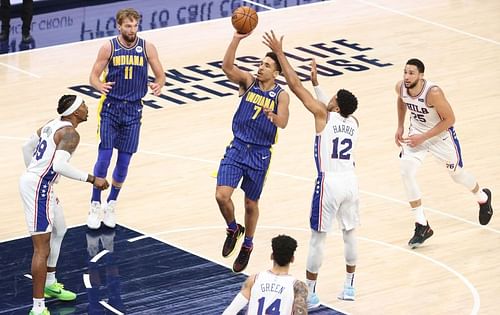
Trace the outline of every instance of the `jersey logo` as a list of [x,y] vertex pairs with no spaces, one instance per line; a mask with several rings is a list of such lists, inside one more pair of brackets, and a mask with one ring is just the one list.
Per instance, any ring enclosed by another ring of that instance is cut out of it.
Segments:
[[262,159],[264,160],[270,157],[268,154],[267,156],[263,156]]
[[276,95],[277,94],[273,91],[270,91],[269,94],[270,97],[275,97]]
[[137,46],[135,49],[137,53],[142,53],[143,49],[142,46]]
[[121,48],[118,48],[114,50],[116,52],[121,50]]

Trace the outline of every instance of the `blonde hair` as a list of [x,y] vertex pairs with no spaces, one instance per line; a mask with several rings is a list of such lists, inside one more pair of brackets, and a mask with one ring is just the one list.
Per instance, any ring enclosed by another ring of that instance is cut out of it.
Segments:
[[128,18],[129,19],[133,20],[140,21],[141,16],[138,11],[132,8],[126,8],[118,11],[116,15],[116,21],[118,25],[121,25],[124,19]]

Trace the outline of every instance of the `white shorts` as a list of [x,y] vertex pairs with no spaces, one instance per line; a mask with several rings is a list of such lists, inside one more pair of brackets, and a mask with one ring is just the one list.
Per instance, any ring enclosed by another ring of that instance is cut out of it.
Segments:
[[52,232],[55,216],[57,216],[63,220],[62,208],[59,205],[58,199],[53,191],[52,184],[41,181],[39,176],[33,173],[26,172],[20,177],[19,189],[24,208],[26,221],[28,230],[31,234],[39,234]]
[[350,230],[356,227],[360,224],[359,206],[359,191],[357,177],[353,172],[326,173],[318,176],[316,182],[312,200],[310,219],[310,228],[319,232],[327,232],[331,231],[334,217],[337,221],[340,229],[345,230]]
[[429,152],[437,159],[445,164],[446,168],[450,171],[455,171],[459,167],[463,167],[460,145],[453,126],[447,131],[428,140],[416,147],[411,147],[405,144],[402,144],[401,159],[411,159],[419,161],[421,163],[423,162],[428,152]]

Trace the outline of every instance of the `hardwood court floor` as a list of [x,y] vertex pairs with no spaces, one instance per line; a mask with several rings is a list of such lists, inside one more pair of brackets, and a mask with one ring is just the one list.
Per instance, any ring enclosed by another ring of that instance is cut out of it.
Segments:
[[[500,132],[498,104],[500,60],[500,4],[496,1],[350,1],[344,0],[277,11],[261,12],[258,30],[241,44],[236,56],[249,56],[238,63],[255,71],[253,64],[268,50],[261,44],[261,35],[272,28],[279,34],[285,34],[285,49],[294,56],[292,63],[302,74],[307,74],[308,57],[316,56],[324,74],[319,78],[323,89],[330,94],[342,87],[353,90],[361,104],[357,113],[362,128],[356,155],[362,202],[362,225],[358,231],[359,257],[357,277],[358,299],[354,302],[341,302],[335,298],[344,278],[343,245],[338,232],[329,237],[317,289],[322,302],[353,314],[498,314],[500,275],[498,264],[500,237],[500,221],[495,215],[487,228],[477,225],[477,207],[474,197],[452,181],[441,166],[430,156],[418,174],[427,216],[436,234],[421,248],[411,251],[405,246],[413,231],[413,216],[406,203],[398,168],[398,149],[392,141],[396,126],[395,83],[402,78],[404,63],[411,57],[421,58],[427,66],[426,77],[442,87],[456,114],[456,124],[466,168],[476,176],[480,183],[494,191],[494,207],[500,188],[498,181],[500,148],[497,142]],[[233,261],[220,258],[220,249],[224,236],[224,225],[214,199],[215,180],[211,177],[231,136],[231,118],[238,99],[230,87],[223,86],[221,71],[208,63],[221,60],[232,35],[229,19],[212,21],[146,32],[141,35],[156,44],[165,68],[189,75],[191,79],[171,78],[164,92],[171,100],[147,96],[163,108],[145,108],[140,152],[134,156],[126,184],[120,196],[118,221],[229,267]],[[20,145],[34,130],[54,115],[58,96],[70,92],[67,87],[85,84],[102,39],[10,55],[0,56],[1,103],[0,112],[0,163],[4,180],[0,183],[1,218],[0,240],[26,235],[24,218],[17,190],[17,180],[23,169]],[[281,132],[262,199],[255,248],[247,272],[253,273],[270,266],[270,238],[279,233],[286,233],[298,238],[299,246],[292,272],[303,280],[308,246],[308,212],[315,174],[312,154],[314,130],[312,117],[293,96],[288,127]],[[63,179],[56,189],[65,209],[67,224],[74,225],[85,222],[90,191],[89,185]],[[96,154],[96,98],[86,97],[92,116],[79,128],[82,144],[71,161],[75,165],[91,171]],[[242,192],[238,189],[234,195],[238,219],[243,220]],[[185,105],[177,105],[172,99],[181,100]],[[210,88],[212,92],[202,90],[196,85]]]

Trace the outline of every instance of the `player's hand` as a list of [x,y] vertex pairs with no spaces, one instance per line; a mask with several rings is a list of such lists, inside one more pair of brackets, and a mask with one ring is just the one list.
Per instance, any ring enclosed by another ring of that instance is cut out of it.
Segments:
[[276,116],[278,116],[271,110],[273,109],[267,108],[263,108],[263,111],[266,116],[270,122],[274,123],[273,121]]
[[406,138],[403,138],[403,143],[404,143],[411,147],[415,147],[423,143],[426,139],[424,135],[420,134],[414,134],[416,135],[412,135]]
[[315,58],[312,58],[311,64],[311,69],[310,73],[311,81],[313,86],[317,86],[319,85],[317,75],[317,66]]
[[159,84],[154,82],[150,82],[152,83],[149,83],[149,87],[150,87],[153,93],[153,95],[158,96],[161,94],[161,90],[162,86]]
[[277,38],[273,31],[271,29],[270,33],[266,32],[263,36],[263,43],[270,48],[273,52],[278,53],[283,52],[282,45],[284,36],[281,36],[279,40]]
[[403,127],[399,127],[396,132],[395,135],[395,142],[397,146],[401,146],[402,143],[404,143],[403,134]]
[[253,33],[251,32],[244,34],[238,32],[234,32],[233,38],[235,38],[239,40],[243,39],[247,37],[251,34]]
[[114,82],[102,82],[98,90],[99,90],[102,94],[107,95],[112,88],[112,86],[116,83]]
[[97,188],[101,190],[104,190],[108,188],[109,186],[109,185],[108,181],[104,178],[99,177],[95,177],[95,179],[93,185]]

